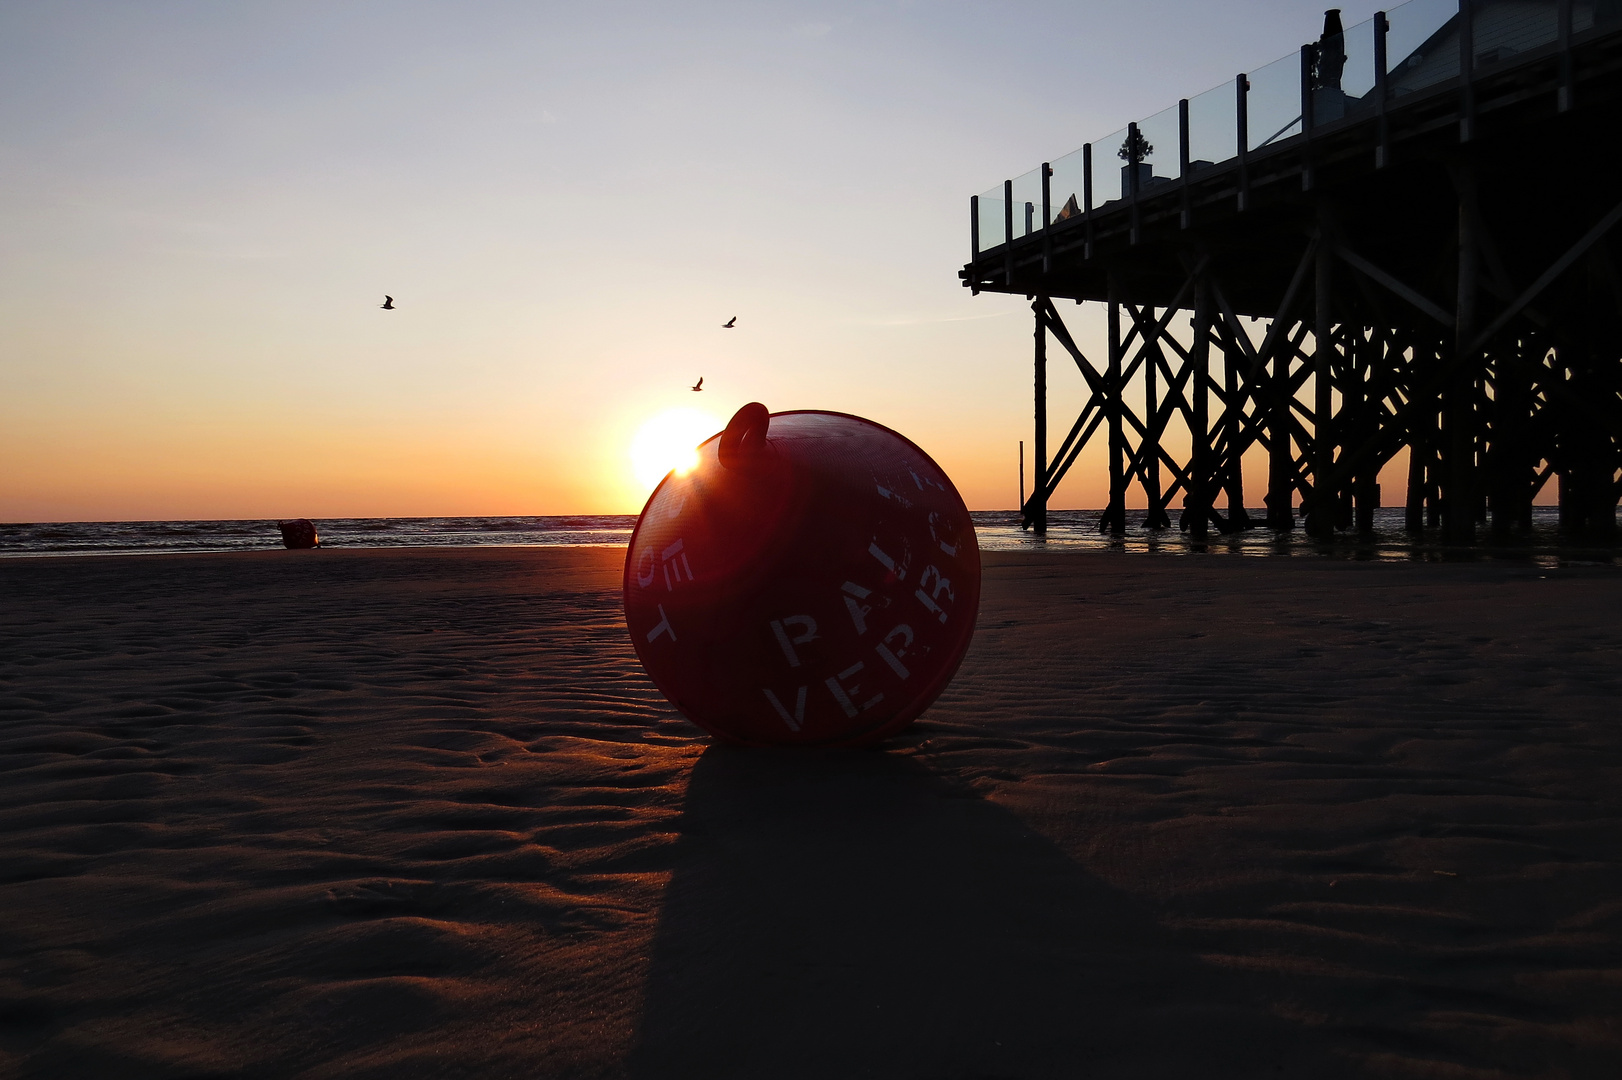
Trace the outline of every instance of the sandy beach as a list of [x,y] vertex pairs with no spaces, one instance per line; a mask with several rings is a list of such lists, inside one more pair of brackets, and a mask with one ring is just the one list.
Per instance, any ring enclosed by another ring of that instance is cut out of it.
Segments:
[[792,753],[715,748],[657,695],[636,663],[619,613],[620,548],[308,552],[9,560],[0,565],[0,1069],[5,1077],[1611,1077],[1622,1070],[1622,573],[1613,567],[1345,562],[1322,559],[989,554],[977,638],[955,683],[915,727],[874,752]]

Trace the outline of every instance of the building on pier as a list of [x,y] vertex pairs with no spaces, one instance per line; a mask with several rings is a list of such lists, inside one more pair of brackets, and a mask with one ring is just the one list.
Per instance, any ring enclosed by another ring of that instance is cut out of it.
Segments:
[[[1035,321],[1035,480],[1022,519],[1041,532],[1053,491],[1092,439],[1106,442],[1109,498],[1102,528],[1124,530],[1128,485],[1141,487],[1150,528],[1178,524],[1196,537],[1258,525],[1293,529],[1299,508],[1314,535],[1371,528],[1382,468],[1407,449],[1406,522],[1411,531],[1439,525],[1447,543],[1473,544],[1484,527],[1506,535],[1529,526],[1532,502],[1554,482],[1564,530],[1593,541],[1615,542],[1622,451],[1622,268],[1614,235],[1622,214],[1622,0],[1412,0],[1348,29],[1332,11],[1319,37],[1285,58],[1096,141],[971,200],[971,255],[960,276],[971,291],[1019,294],[1030,299]],[[1054,449],[1049,446],[1046,363],[1052,348],[1074,363],[1088,397]],[[1104,356],[1086,356],[1061,318],[1057,300],[1106,305],[1109,331]],[[1247,514],[1242,466],[1248,454],[1266,458],[1265,518]]]

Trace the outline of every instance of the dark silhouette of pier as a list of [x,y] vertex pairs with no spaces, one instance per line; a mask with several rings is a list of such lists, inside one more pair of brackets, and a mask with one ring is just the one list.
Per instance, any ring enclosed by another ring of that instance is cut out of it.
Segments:
[[[1622,170],[1613,156],[1622,124],[1622,0],[1416,0],[1347,29],[1334,11],[1299,55],[1245,75],[971,200],[972,259],[960,273],[966,288],[1026,295],[1035,316],[1035,472],[1022,518],[1043,532],[1052,493],[1091,439],[1106,439],[1110,500],[1101,528],[1124,530],[1128,485],[1141,485],[1150,528],[1178,525],[1196,538],[1256,526],[1295,528],[1298,506],[1314,536],[1371,529],[1382,467],[1407,450],[1406,525],[1412,532],[1438,525],[1447,544],[1475,544],[1485,526],[1505,537],[1529,528],[1533,502],[1551,481],[1557,485],[1563,531],[1587,542],[1615,544],[1622,441],[1622,278],[1612,236],[1622,217]],[[1089,398],[1050,456],[1046,394],[1051,346],[1074,362]],[[1107,355],[1085,356],[1061,318],[1058,300],[1108,305]],[[1266,456],[1265,521],[1247,515],[1242,466],[1246,453]]]

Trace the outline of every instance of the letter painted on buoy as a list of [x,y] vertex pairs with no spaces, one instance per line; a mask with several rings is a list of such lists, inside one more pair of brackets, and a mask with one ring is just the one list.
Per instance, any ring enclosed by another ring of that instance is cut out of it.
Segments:
[[803,726],[808,687],[800,686],[796,690],[794,711],[791,715],[771,689],[763,689],[762,692],[776,712],[793,732],[799,732]]
[[848,717],[855,718],[859,713],[871,709],[883,700],[884,695],[880,693],[862,702],[859,708],[852,699],[861,695],[860,687],[856,685],[843,685],[863,670],[865,666],[863,662],[858,661],[837,675],[824,679],[825,684]]
[[[915,597],[943,623],[947,622],[947,613],[938,602],[943,592],[949,602],[956,599],[950,587],[950,581],[942,575],[936,566],[929,565],[920,577],[920,587],[915,592]],[[931,595],[929,591],[932,575],[935,583]]]
[[675,543],[665,548],[661,554],[663,573],[667,591],[674,591],[675,586],[681,582],[684,570],[688,581],[695,579],[684,548],[684,540],[678,539]]
[[910,672],[901,661],[901,657],[905,656],[907,648],[911,646],[915,638],[913,630],[907,624],[901,624],[892,629],[874,649],[881,658],[900,679],[905,680],[910,676]]
[[662,605],[656,605],[661,621],[647,634],[647,641],[651,643],[662,634],[668,635],[672,642],[677,640],[676,635],[664,610]]
[[867,628],[866,617],[873,609],[872,605],[859,604],[858,600],[864,600],[872,595],[872,591],[850,581],[846,581],[841,587],[843,598],[858,636],[865,635]]
[[[787,616],[781,620],[772,620],[770,626],[790,666],[799,667],[801,663],[794,646],[808,643],[817,639],[817,625],[814,619],[808,615]],[[791,628],[798,631],[792,638],[787,631]]]

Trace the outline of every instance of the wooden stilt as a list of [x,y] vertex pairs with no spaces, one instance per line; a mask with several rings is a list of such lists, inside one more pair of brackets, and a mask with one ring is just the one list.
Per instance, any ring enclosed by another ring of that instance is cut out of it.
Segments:
[[1207,540],[1212,506],[1209,406],[1209,345],[1212,320],[1208,281],[1202,273],[1196,283],[1192,323],[1193,341],[1188,362],[1194,368],[1186,387],[1190,396],[1191,426],[1190,480],[1185,505],[1186,520],[1192,539],[1202,543]]
[[1286,531],[1294,528],[1293,502],[1295,489],[1292,438],[1294,423],[1290,408],[1291,399],[1290,378],[1293,350],[1281,345],[1274,353],[1267,426],[1269,445],[1269,488],[1267,498],[1267,525],[1276,530]]
[[1047,330],[1044,314],[1048,301],[1046,297],[1038,297],[1032,306],[1034,317],[1034,404],[1033,491],[1025,516],[1037,535],[1045,535],[1047,524],[1048,485],[1047,480],[1047,368],[1046,352]]
[[1448,544],[1468,545],[1474,542],[1476,534],[1474,389],[1477,367],[1477,355],[1465,352],[1472,340],[1476,325],[1475,310],[1479,284],[1479,251],[1476,174],[1473,162],[1466,156],[1454,171],[1458,200],[1458,264],[1452,377],[1444,390],[1443,417],[1446,462],[1442,501],[1444,538]]
[[[1153,339],[1145,338],[1140,328],[1140,353],[1144,358],[1144,417],[1147,429],[1143,436],[1142,463],[1140,482],[1145,494],[1147,506],[1144,528],[1159,529],[1169,527],[1169,519],[1165,512],[1161,484],[1160,440],[1162,423],[1159,418],[1161,402],[1158,391],[1158,363],[1162,355],[1157,334]],[[1144,308],[1143,325],[1152,326],[1156,324],[1155,307]]]
[[1337,514],[1338,493],[1330,482],[1334,461],[1335,434],[1332,413],[1336,349],[1331,307],[1334,255],[1328,234],[1328,214],[1325,204],[1319,203],[1320,232],[1316,255],[1315,280],[1313,379],[1314,384],[1313,427],[1310,450],[1313,496],[1307,511],[1307,530],[1320,539],[1333,538]]
[[1107,399],[1105,404],[1108,420],[1108,464],[1109,502],[1100,524],[1100,530],[1118,535],[1125,531],[1125,476],[1124,469],[1125,447],[1122,411],[1122,360],[1120,304],[1112,275],[1108,287],[1108,356],[1105,383]]

